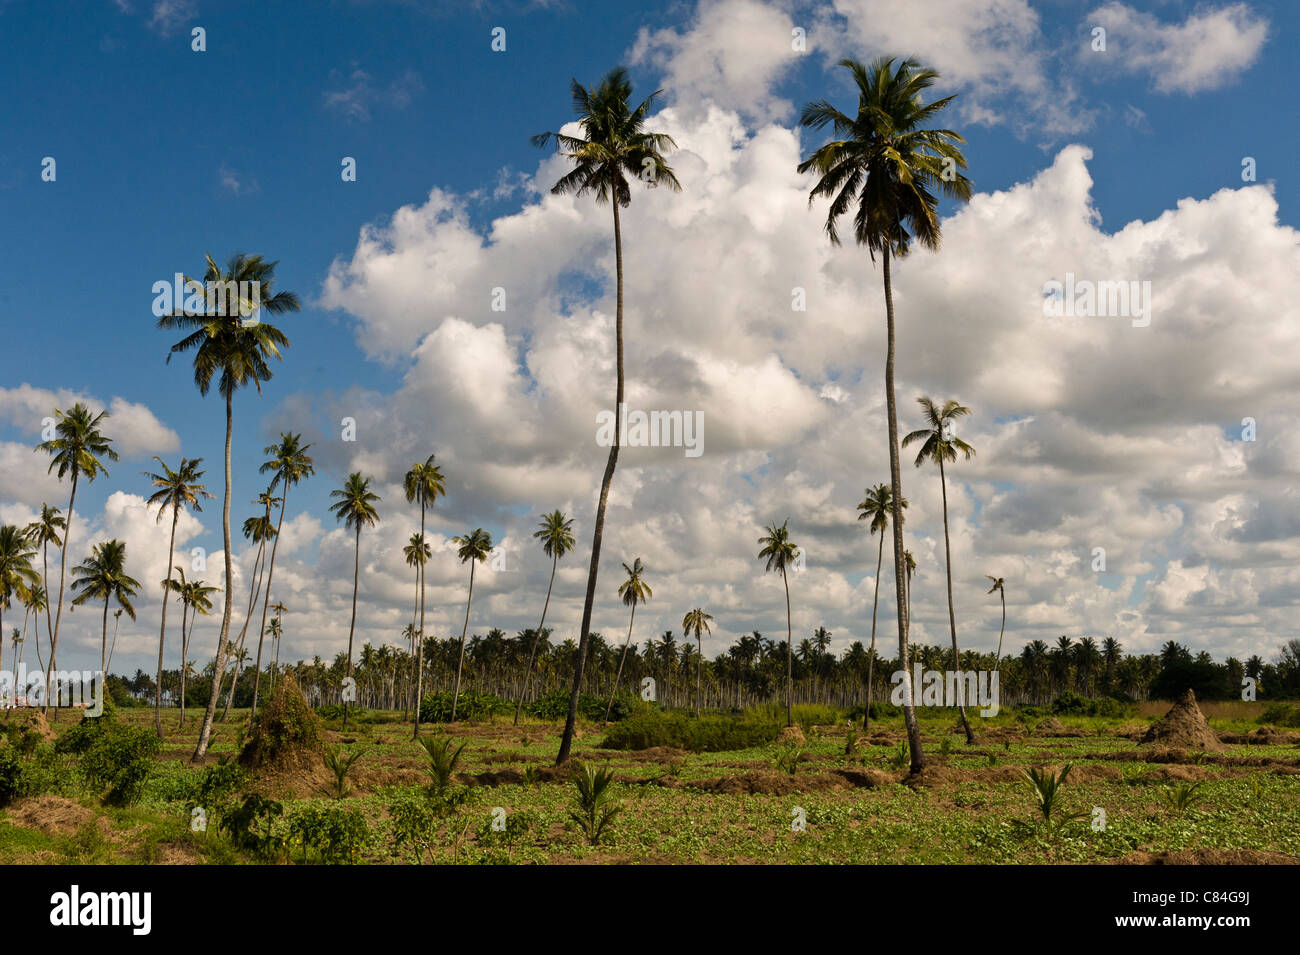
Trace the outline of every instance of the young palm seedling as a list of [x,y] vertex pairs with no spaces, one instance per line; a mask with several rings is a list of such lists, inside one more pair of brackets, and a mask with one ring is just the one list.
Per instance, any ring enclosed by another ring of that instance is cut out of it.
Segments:
[[614,778],[612,771],[588,764],[581,767],[575,777],[576,797],[569,814],[571,819],[575,821],[592,846],[598,845],[609,826],[622,808],[613,797],[612,785]]
[[463,742],[457,747],[453,748],[453,740],[448,737],[439,736],[435,737],[423,737],[419,741],[428,755],[429,765],[425,770],[431,780],[430,791],[436,795],[441,795],[450,784],[460,757],[467,743]]
[[324,753],[324,761],[328,769],[334,777],[332,789],[332,793],[336,799],[343,799],[351,789],[347,777],[353,766],[364,753],[364,749],[349,753],[339,748],[327,747]]
[[[1061,789],[1071,769],[1071,764],[1067,764],[1056,774],[1047,769],[1030,768],[1020,772],[1034,793],[1040,817],[1036,825],[1049,839],[1061,835],[1067,828],[1088,818],[1087,813],[1066,813],[1061,804]],[[1033,830],[1035,826],[1020,822],[1021,827]]]
[[777,750],[772,764],[779,771],[792,775],[796,775],[798,763],[802,754],[802,749],[794,743],[789,743]]
[[1164,788],[1160,793],[1161,798],[1170,810],[1181,815],[1186,814],[1201,797],[1200,789],[1203,783],[1196,782],[1194,783],[1182,783]]

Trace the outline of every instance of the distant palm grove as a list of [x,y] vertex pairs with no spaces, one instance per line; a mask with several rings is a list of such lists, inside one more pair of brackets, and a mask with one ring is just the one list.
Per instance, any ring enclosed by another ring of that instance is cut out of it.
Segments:
[[[799,606],[799,515],[766,514],[747,559],[782,592],[786,625],[771,636],[748,632],[710,660],[701,655],[703,637],[728,624],[691,594],[654,592],[654,571],[633,554],[616,554],[624,576],[599,581],[607,506],[620,452],[617,433],[605,462],[595,512],[577,525],[592,540],[580,625],[563,634],[546,624],[554,596],[576,602],[577,592],[555,593],[555,569],[575,549],[574,516],[557,509],[539,516],[532,559],[550,563],[550,584],[536,595],[537,626],[511,635],[498,628],[472,633],[475,573],[494,548],[489,531],[468,526],[452,543],[466,586],[461,633],[427,634],[425,570],[433,555],[425,523],[457,478],[442,471],[433,448],[415,449],[398,498],[382,498],[372,475],[335,475],[330,512],[350,536],[352,563],[347,643],[332,660],[281,662],[281,642],[316,625],[281,599],[275,575],[281,529],[303,482],[317,480],[311,445],[290,431],[266,448],[260,476],[231,474],[234,430],[252,427],[234,414],[234,394],[266,391],[290,341],[275,323],[301,308],[295,293],[273,290],[276,262],[237,253],[223,266],[209,255],[184,310],[159,317],[158,359],[185,359],[200,394],[216,391],[209,428],[224,428],[224,458],[216,466],[185,457],[146,473],[160,531],[169,540],[167,580],[136,580],[124,542],[112,539],[89,549],[76,521],[77,491],[106,475],[116,459],[110,416],[81,405],[55,410],[53,431],[36,448],[68,490],[26,527],[0,527],[0,632],[10,622],[15,669],[29,643],[40,670],[52,675],[59,668],[65,602],[95,609],[102,669],[109,672],[121,612],[134,619],[140,595],[161,596],[156,667],[107,681],[115,696],[153,705],[158,736],[188,719],[200,720],[196,761],[233,704],[255,718],[277,682],[291,673],[312,704],[341,707],[344,724],[355,706],[406,711],[418,738],[421,721],[528,713],[567,721],[556,762],[567,760],[578,714],[618,718],[618,700],[647,699],[701,713],[779,701],[785,708],[814,701],[865,710],[890,706],[897,670],[997,671],[1001,705],[1043,704],[1069,694],[1142,700],[1194,690],[1201,699],[1237,697],[1250,676],[1262,698],[1300,696],[1300,641],[1290,640],[1276,660],[1216,661],[1169,641],[1158,654],[1127,655],[1118,640],[1084,636],[1032,641],[1018,651],[983,653],[961,650],[952,576],[979,577],[992,568],[951,566],[946,492],[955,470],[978,450],[952,434],[953,424],[972,411],[954,397],[910,396],[900,412],[895,391],[895,320],[891,263],[920,247],[940,249],[939,196],[963,203],[973,192],[960,135],[935,123],[952,98],[922,99],[939,77],[910,59],[883,58],[870,64],[842,60],[858,99],[847,114],[824,100],[804,107],[802,125],[834,136],[797,167],[809,178],[810,202],[826,200],[826,237],[838,245],[846,218],[866,268],[880,268],[886,325],[885,354],[862,357],[881,364],[890,458],[861,478],[866,498],[842,517],[861,530],[864,572],[874,567],[873,606],[860,608],[863,635],[837,655],[830,651],[832,632],[795,633],[790,606]],[[532,140],[540,147],[554,145],[571,168],[551,189],[557,195],[589,196],[610,209],[614,258],[616,379],[607,385],[615,409],[625,404],[623,210],[637,192],[662,203],[683,187],[667,160],[677,144],[647,127],[658,92],[635,104],[626,72],[616,68],[589,89],[575,80],[570,91],[580,136],[544,132]],[[942,494],[946,591],[944,647],[911,643],[909,625],[915,560],[905,541],[904,473],[937,485]],[[408,530],[405,627],[382,646],[356,645],[359,596],[371,591],[360,555],[364,541],[381,522]],[[197,567],[175,548],[177,519],[220,502],[222,567]],[[672,605],[682,625],[652,638],[635,630],[637,607]],[[242,593],[231,587],[236,532],[254,548],[254,562]],[[990,604],[1015,619],[1016,581],[988,574]],[[627,616],[598,633],[593,619],[596,597],[619,595]],[[913,771],[922,767],[922,741],[910,700],[902,707]],[[241,288],[259,288],[257,320],[246,300],[215,296],[214,287]],[[192,641],[199,618],[212,618],[217,633],[200,648]],[[953,714],[972,740],[979,723],[958,706]],[[878,628],[896,630],[898,644],[877,646]],[[232,509],[251,501],[253,508],[232,528]],[[900,435],[900,420],[910,416],[922,427]],[[912,469],[903,468],[903,449],[916,450]],[[880,601],[881,575],[893,597]]]

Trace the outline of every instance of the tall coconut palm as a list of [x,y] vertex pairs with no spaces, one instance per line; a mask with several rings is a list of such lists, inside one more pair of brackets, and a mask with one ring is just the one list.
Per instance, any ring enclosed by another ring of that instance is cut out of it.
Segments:
[[910,550],[905,550],[904,555],[904,564],[906,576],[906,582],[905,591],[907,611],[910,619],[910,590],[912,578],[917,568],[917,564],[915,558]]
[[112,440],[101,433],[100,425],[110,415],[104,410],[95,416],[79,401],[66,413],[56,408],[55,438],[38,444],[35,449],[50,454],[52,459],[47,473],[56,469],[58,478],[71,477],[71,487],[60,559],[60,579],[54,627],[51,637],[51,655],[47,678],[47,690],[44,709],[48,710],[56,661],[65,583],[67,553],[69,549],[76,490],[81,475],[91,484],[97,475],[109,473],[99,459],[103,457],[116,462],[119,456],[111,447]]
[[1003,635],[1005,630],[1005,601],[1004,578],[990,575],[984,575],[993,583],[987,594],[998,592],[1001,598],[1002,614],[1002,619],[997,652],[995,659],[995,670],[997,670],[1000,659],[1003,639]]
[[[418,502],[420,507],[420,539],[425,540],[425,526],[426,510],[433,505],[438,497],[445,495],[445,480],[440,468],[435,462],[435,455],[431,453],[425,461],[414,464],[404,477],[404,491],[408,502]],[[414,706],[413,739],[419,739],[420,706],[422,695],[425,613],[425,580],[426,560],[422,559],[417,566],[419,597],[419,626],[415,640],[418,645],[414,650],[413,657],[416,693]]]
[[757,559],[766,559],[766,572],[780,572],[784,584],[787,610],[787,669],[786,692],[787,726],[792,726],[793,666],[792,631],[787,569],[793,567],[800,553],[798,547],[789,539],[788,519],[778,527],[774,523],[766,528],[767,534],[757,541],[762,546]]
[[622,564],[628,578],[619,585],[618,594],[625,605],[631,608],[628,631],[615,680],[608,699],[604,719],[607,723],[614,696],[618,688],[629,647],[636,607],[638,603],[644,603],[653,596],[653,591],[643,579],[644,565],[639,557],[634,559],[633,565]]
[[[381,520],[374,504],[382,499],[370,489],[371,478],[365,477],[359,472],[353,472],[349,476],[344,486],[331,492],[330,496],[340,499],[329,507],[338,520],[345,522],[345,526],[355,530],[354,584],[349,635],[347,665],[347,677],[351,679],[353,670],[353,645],[359,577],[359,555],[361,529],[366,526],[372,527]],[[347,726],[349,699],[344,698],[343,728]]]
[[[3,612],[11,608],[11,600],[15,595],[24,605],[29,601],[32,589],[39,586],[40,576],[31,564],[37,552],[29,536],[19,527],[12,525],[0,526],[0,667],[2,667],[3,649]],[[18,669],[15,665],[15,682]]]
[[[661,91],[654,92],[634,108],[630,103],[632,88],[626,70],[620,66],[610,71],[594,88],[586,88],[575,79],[569,85],[580,136],[548,132],[532,137],[532,142],[541,148],[554,141],[560,154],[573,162],[574,168],[552,187],[552,194],[582,196],[593,193],[598,202],[612,205],[616,280],[616,392],[613,413],[619,421],[625,393],[624,356],[624,281],[620,210],[631,205],[630,178],[680,191],[680,185],[664,154],[677,147],[671,136],[646,130],[648,115]],[[594,523],[592,550],[569,709],[556,764],[563,764],[569,758],[576,721],[590,632],[608,496],[622,439],[616,426],[602,481]]]
[[[48,611],[48,596],[44,584],[36,584],[29,587],[25,606],[32,619],[36,653],[41,672],[44,672],[44,666],[40,651],[39,626],[40,613]],[[27,613],[25,613],[24,621],[22,646],[25,650],[27,627]],[[15,671],[21,664],[21,652],[19,659],[15,664]]]
[[[863,732],[869,731],[874,674],[874,664],[876,657],[876,637],[880,574],[882,566],[884,537],[894,510],[892,491],[889,485],[881,483],[874,488],[866,488],[864,500],[858,505],[858,520],[869,520],[869,531],[872,536],[879,533],[878,560],[874,585],[872,631],[868,662],[866,705],[863,724]],[[909,504],[904,498],[899,509],[900,514]]]
[[250,726],[258,709],[263,641],[267,625],[267,615],[279,539],[285,516],[289,488],[315,473],[313,459],[306,453],[313,445],[301,443],[301,435],[282,431],[279,443],[266,446],[263,452],[271,457],[260,466],[260,472],[273,474],[267,493],[273,493],[278,487],[282,487],[278,519],[269,561],[255,664],[256,678],[254,682],[252,705],[250,712]]
[[467,607],[459,651],[451,717],[451,721],[455,723],[461,681],[469,616],[472,603],[475,567],[477,563],[485,561],[493,548],[490,534],[482,528],[478,528],[466,535],[453,538],[453,543],[457,545],[457,555],[462,563],[469,562],[471,567]]
[[[182,457],[178,469],[173,470],[159,456],[153,458],[162,466],[162,473],[144,472],[158,490],[149,498],[149,505],[158,504],[156,523],[160,523],[170,509],[171,519],[167,567],[172,567],[176,529],[180,512],[187,507],[198,513],[202,510],[200,498],[212,498],[200,480],[206,472],[199,468],[203,458],[189,459]],[[163,589],[155,699],[155,732],[162,739],[161,708],[162,678],[168,599],[172,590],[170,577],[161,583]]]
[[[25,532],[33,546],[40,548],[42,553],[42,587],[44,594],[44,611],[47,624],[47,636],[53,641],[53,627],[48,598],[49,590],[48,546],[52,543],[57,547],[62,547],[62,540],[59,532],[66,527],[66,523],[59,509],[43,502],[38,519],[26,525]],[[40,654],[39,617],[36,622],[36,648],[38,660],[44,672],[44,665]]]
[[267,359],[281,359],[281,349],[289,346],[288,336],[264,319],[267,315],[250,315],[253,303],[236,296],[216,295],[217,286],[231,282],[256,283],[261,313],[276,315],[300,310],[299,298],[290,291],[273,292],[276,263],[264,261],[262,257],[236,253],[223,269],[207,255],[204,281],[208,283],[204,308],[161,316],[158,328],[186,332],[185,337],[171,347],[168,357],[194,350],[193,369],[195,383],[201,395],[207,396],[215,376],[218,380],[218,392],[225,401],[226,415],[223,512],[224,603],[210,693],[193,759],[200,762],[209,746],[224,665],[233,608],[233,573],[230,513],[232,494],[231,454],[233,434],[233,396],[238,389],[252,382],[260,396],[261,384],[274,376]]
[[534,633],[524,677],[523,686],[517,701],[513,724],[518,725],[523,703],[526,697],[539,643],[541,639],[559,558],[573,550],[577,543],[571,529],[574,522],[558,509],[548,514],[544,514],[533,537],[541,541],[544,553],[552,558],[552,569],[545,602],[539,624]]
[[104,603],[102,627],[101,672],[107,677],[107,621],[110,601],[115,599],[134,621],[137,617],[130,599],[138,595],[140,583],[126,573],[126,544],[122,540],[112,539],[95,545],[91,556],[75,568],[71,588],[74,593],[81,591],[72,601],[74,606],[82,605],[92,599],[102,599]]
[[713,619],[712,615],[705,612],[700,608],[695,608],[684,616],[682,624],[685,635],[689,638],[693,632],[697,641],[696,667],[697,672],[696,714],[697,718],[701,717],[702,705],[702,666],[703,662],[702,645],[702,632],[711,632],[710,623]]
[[[971,181],[959,171],[968,165],[958,145],[965,141],[952,130],[928,128],[928,123],[954,99],[953,95],[924,104],[921,96],[939,76],[908,58],[895,66],[895,59],[879,58],[868,67],[847,57],[839,62],[852,76],[859,97],[855,115],[846,115],[824,100],[805,105],[800,122],[811,129],[833,128],[836,138],[814,151],[797,169],[801,173],[812,171],[820,177],[810,196],[810,203],[820,196],[831,200],[825,228],[832,243],[839,245],[838,220],[852,209],[856,243],[866,246],[874,263],[876,252],[881,253],[887,332],[885,382],[892,492],[895,503],[893,535],[900,660],[908,660],[908,616],[905,593],[901,503],[903,499],[894,380],[895,354],[895,322],[891,278],[891,259],[906,257],[914,241],[929,249],[938,249],[941,237],[937,192],[963,202],[971,195]],[[910,693],[903,706],[913,773],[924,766],[921,738]]]
[[274,693],[280,646],[283,633],[282,624],[283,615],[288,609],[281,601],[269,608],[277,614],[268,628],[268,632],[274,637],[274,654],[271,677],[271,692]]
[[[191,644],[192,632],[199,615],[211,615],[212,603],[210,595],[216,592],[218,588],[206,585],[202,580],[187,581],[182,566],[176,564],[177,577],[171,579],[170,583],[180,597],[183,605],[180,714],[178,729],[184,728],[186,680],[189,670],[188,649]],[[193,616],[189,618],[187,631],[186,626],[189,611],[193,611]]]
[[918,468],[928,461],[938,465],[941,480],[948,604],[955,676],[957,689],[957,708],[969,744],[974,742],[974,736],[965,711],[953,596],[951,559],[946,488],[945,465],[956,461],[959,452],[967,460],[975,454],[974,448],[953,433],[954,424],[960,418],[970,414],[970,409],[951,399],[940,406],[928,397],[917,398],[926,418],[926,427],[910,433],[901,441],[904,448],[916,442],[922,444],[914,463]]
[[281,504],[281,499],[272,496],[269,489],[252,502],[263,507],[263,513],[247,518],[242,525],[243,536],[258,545],[250,581],[249,597],[239,635],[234,642],[237,652],[237,658],[233,673],[233,678],[220,719],[224,722],[227,718],[244,664],[251,657],[244,649],[249,626],[253,618],[253,612],[262,591],[262,584],[265,577],[267,543],[277,537],[277,526],[271,517],[271,510]]
[[[413,533],[408,543],[402,550],[407,564],[415,569],[415,592],[412,621],[404,634],[410,638],[408,644],[413,662],[417,660],[417,647],[418,633],[416,626],[420,603],[421,586],[423,569],[432,554],[431,548],[421,533]],[[422,662],[416,662],[413,665],[422,670]],[[418,677],[411,682],[413,686],[419,682]],[[418,712],[415,716],[418,733]]]

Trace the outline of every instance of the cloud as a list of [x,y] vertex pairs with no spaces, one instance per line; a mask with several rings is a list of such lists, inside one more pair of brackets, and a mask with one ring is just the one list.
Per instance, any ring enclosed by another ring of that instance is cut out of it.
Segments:
[[416,95],[422,92],[424,87],[420,76],[412,70],[408,70],[385,86],[377,84],[370,73],[355,67],[347,78],[347,85],[340,89],[326,91],[324,95],[324,106],[351,121],[368,122],[375,108],[405,109]]
[[[170,36],[197,16],[198,10],[195,0],[157,0],[153,5],[148,26],[164,36]],[[124,9],[120,3],[118,9]]]
[[256,178],[241,177],[241,173],[223,163],[218,170],[218,177],[221,187],[233,195],[245,195],[260,192],[260,186]]
[[94,414],[105,409],[109,414],[101,430],[114,441],[113,448],[124,458],[174,453],[180,449],[180,439],[176,432],[164,425],[147,406],[114,395],[108,404],[79,392],[61,388],[58,392],[24,384],[13,388],[0,388],[0,419],[6,419],[25,434],[33,435],[37,441],[47,418],[53,418],[56,408],[67,412],[75,402],[83,402]]
[[1230,85],[1255,62],[1269,35],[1269,21],[1242,2],[1218,8],[1198,8],[1181,23],[1168,23],[1117,1],[1100,6],[1089,15],[1087,23],[1106,29],[1106,51],[1082,53],[1085,63],[1127,73],[1146,73],[1158,92],[1193,94]]

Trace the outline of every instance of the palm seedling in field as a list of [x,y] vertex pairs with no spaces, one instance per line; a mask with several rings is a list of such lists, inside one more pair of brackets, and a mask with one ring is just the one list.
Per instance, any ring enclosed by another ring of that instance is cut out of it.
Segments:
[[336,799],[342,799],[347,795],[351,788],[347,778],[353,766],[364,753],[364,750],[357,750],[349,753],[339,748],[328,747],[324,753],[324,761],[333,778],[332,793]]
[[[1071,769],[1072,764],[1067,764],[1058,772],[1053,772],[1046,768],[1041,769],[1033,767],[1020,772],[1033,791],[1039,816],[1037,822],[1044,834],[1050,837],[1058,836],[1067,828],[1088,818],[1086,813],[1078,812],[1074,813],[1066,812],[1062,805],[1061,789]],[[1031,829],[1035,827],[1022,822],[1019,827]]]
[[1161,799],[1170,810],[1180,815],[1186,814],[1201,797],[1202,782],[1189,783],[1185,782],[1164,788],[1160,792]]
[[427,754],[430,763],[425,770],[431,781],[431,791],[436,795],[442,794],[450,784],[467,741],[454,748],[452,738],[442,736],[422,737],[419,741]]
[[612,787],[614,776],[611,770],[588,764],[581,766],[575,777],[576,796],[569,815],[593,846],[598,845],[609,827],[622,808],[614,797]]

